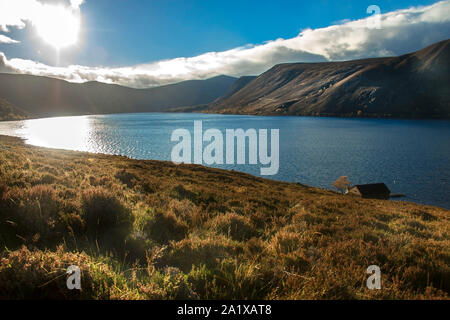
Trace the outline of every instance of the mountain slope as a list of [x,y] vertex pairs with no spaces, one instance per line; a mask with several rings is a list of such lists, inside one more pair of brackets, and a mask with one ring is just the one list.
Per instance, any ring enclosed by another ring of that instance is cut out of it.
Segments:
[[0,74],[0,96],[15,105],[19,105],[32,116],[39,117],[69,115],[141,112],[165,111],[172,107],[186,106],[210,103],[230,90],[236,78],[225,76],[220,76],[205,80],[192,80],[164,86],[146,89],[135,89],[116,85],[97,82],[90,82],[79,84],[52,78],[17,74]]
[[6,100],[1,98],[0,99],[0,121],[17,120],[24,119],[28,117],[27,113],[21,109],[13,105]]
[[435,44],[420,51],[398,57],[380,58],[341,62],[280,64],[275,66],[252,81],[229,97],[217,100],[208,106],[206,112],[256,114],[322,115],[327,116],[357,116],[440,117],[450,117],[449,67],[450,61],[450,39]]
[[219,99],[225,99],[230,97],[237,92],[243,88],[249,83],[255,79],[256,78],[258,78],[255,76],[243,76],[239,78],[233,83],[233,84],[230,90],[223,96],[218,98]]

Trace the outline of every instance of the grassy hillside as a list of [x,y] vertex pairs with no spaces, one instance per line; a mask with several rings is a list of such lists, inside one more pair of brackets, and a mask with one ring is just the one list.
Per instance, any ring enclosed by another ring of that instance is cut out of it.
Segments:
[[113,84],[109,84],[97,82],[73,83],[53,78],[29,75],[0,73],[0,96],[6,99],[13,104],[17,105],[34,117],[68,116],[73,115],[148,112],[157,112],[166,111],[170,108],[184,106],[189,106],[210,103],[230,90],[236,78],[225,76],[219,76],[204,80],[191,80],[173,84],[145,89],[136,89]]
[[[237,299],[393,299],[448,298],[450,290],[450,215],[448,210],[409,203],[378,200],[363,200],[301,185],[266,180],[241,173],[191,165],[175,165],[169,162],[132,160],[122,157],[46,149],[24,145],[20,139],[0,136],[0,298],[105,299],[209,299],[226,298]],[[66,287],[66,267],[76,265],[82,269],[82,291],[69,291]],[[366,268],[371,264],[380,265],[382,273],[382,290],[366,289]]]
[[8,102],[7,100],[0,98],[0,121],[4,121],[17,120],[26,119],[28,114],[24,111]]
[[288,63],[275,66],[229,96],[211,103],[203,112],[270,115],[346,116],[428,118],[450,118],[450,69],[450,39],[435,44],[416,52],[397,57],[379,58],[339,62],[309,63]]

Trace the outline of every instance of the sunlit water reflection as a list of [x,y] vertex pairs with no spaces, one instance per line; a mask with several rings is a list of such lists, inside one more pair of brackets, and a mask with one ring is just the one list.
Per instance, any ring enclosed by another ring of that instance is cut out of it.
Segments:
[[87,116],[83,116],[81,117],[71,117],[49,118],[24,121],[21,127],[17,130],[17,134],[25,139],[29,144],[46,147],[54,148],[67,149],[81,151],[96,151],[90,140],[91,132],[91,122],[94,121]]

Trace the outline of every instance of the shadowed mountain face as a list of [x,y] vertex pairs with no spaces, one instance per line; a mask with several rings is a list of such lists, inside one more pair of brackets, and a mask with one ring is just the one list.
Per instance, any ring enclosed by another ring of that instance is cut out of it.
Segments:
[[449,89],[450,39],[433,45],[420,51],[398,57],[380,58],[341,62],[280,64],[275,66],[229,96],[217,100],[207,107],[206,112],[247,114],[282,115],[359,116],[414,117],[450,117],[450,93]]
[[146,89],[135,89],[117,85],[94,82],[90,82],[79,84],[52,78],[26,75],[0,73],[0,97],[21,108],[32,116],[38,117],[72,115],[138,112],[150,112],[165,111],[172,107],[189,106],[209,103],[228,92],[237,78],[225,76],[220,76],[205,80],[196,80],[186,81],[175,84]]
[[223,96],[218,99],[218,100],[222,100],[226,99],[230,97],[237,92],[243,88],[249,83],[255,79],[256,78],[258,77],[254,76],[244,76],[239,78],[234,82],[234,83],[230,90]]
[[17,120],[19,120],[24,119],[28,117],[28,114],[23,110],[13,105],[4,99],[0,98],[0,121]]

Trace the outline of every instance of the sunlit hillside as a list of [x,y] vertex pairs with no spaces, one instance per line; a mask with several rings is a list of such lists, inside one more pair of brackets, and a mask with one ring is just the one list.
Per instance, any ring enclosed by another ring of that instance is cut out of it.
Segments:
[[[450,290],[450,218],[449,211],[435,207],[383,200],[366,200],[306,186],[267,180],[241,173],[191,165],[176,165],[168,162],[131,160],[123,157],[54,150],[28,146],[16,138],[0,137],[0,298],[107,299],[219,299],[296,299],[447,298]],[[82,291],[66,289],[66,270],[71,264],[81,267]],[[375,264],[381,267],[383,290],[368,290],[366,268]]]

